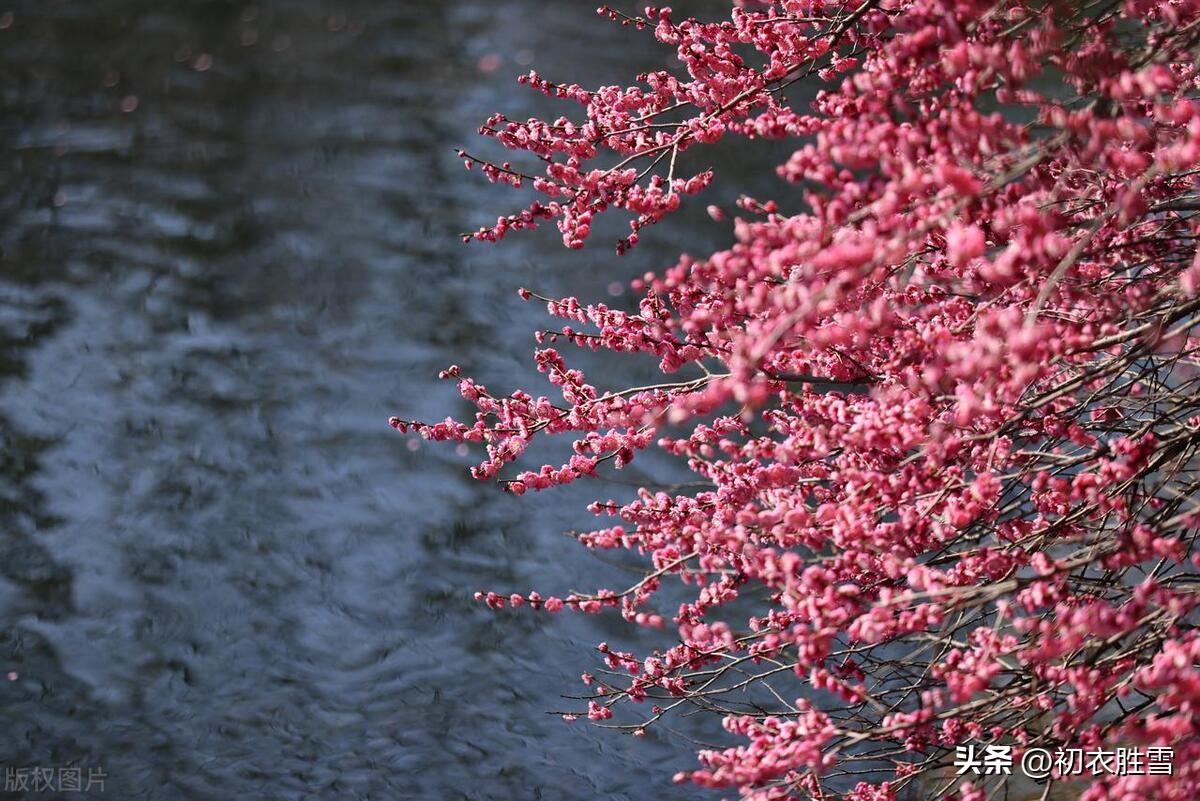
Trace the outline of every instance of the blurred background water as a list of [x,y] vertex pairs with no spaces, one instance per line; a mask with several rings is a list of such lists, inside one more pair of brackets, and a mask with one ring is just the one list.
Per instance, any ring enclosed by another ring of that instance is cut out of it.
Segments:
[[[106,771],[106,798],[696,799],[695,789],[671,786],[671,773],[692,764],[692,744],[654,735],[640,741],[556,718],[603,638],[647,648],[655,637],[629,638],[617,619],[486,612],[469,598],[476,588],[552,592],[628,582],[618,567],[597,561],[562,532],[587,524],[586,501],[630,491],[623,484],[589,485],[517,501],[466,477],[469,456],[401,438],[385,426],[389,414],[439,419],[464,407],[436,371],[454,362],[501,390],[534,383],[529,332],[548,321],[514,294],[518,286],[631,303],[613,283],[671,263],[682,249],[702,254],[729,240],[729,228],[708,223],[699,207],[755,187],[740,183],[643,236],[643,245],[621,260],[610,249],[619,229],[601,226],[583,253],[564,252],[552,228],[494,247],[460,244],[456,236],[519,206],[521,197],[462,169],[452,148],[479,146],[474,129],[494,109],[520,117],[547,105],[511,79],[533,66],[548,77],[591,84],[629,81],[638,70],[667,65],[670,52],[594,16],[595,2],[342,0],[0,1],[0,642],[0,768],[76,766]],[[729,147],[715,156],[723,169],[745,171],[761,154]],[[679,5],[705,12],[729,7],[716,0]]]

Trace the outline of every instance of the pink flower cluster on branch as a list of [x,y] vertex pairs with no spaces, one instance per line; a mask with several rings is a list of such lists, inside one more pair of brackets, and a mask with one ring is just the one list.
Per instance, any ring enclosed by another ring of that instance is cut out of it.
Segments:
[[[590,549],[628,549],[646,562],[646,573],[629,587],[555,597],[480,592],[486,604],[600,613],[612,607],[636,625],[673,628],[677,638],[644,655],[601,649],[606,669],[586,678],[588,708],[570,714],[640,735],[673,714],[696,709],[722,717],[733,746],[700,752],[701,768],[677,779],[737,791],[747,801],[988,797],[994,778],[963,782],[945,767],[959,745],[1062,749],[1134,744],[1175,748],[1173,775],[1051,777],[1030,798],[1200,798],[1200,557],[1195,546],[1200,516],[1200,253],[1200,0],[1050,3],[935,0],[739,1],[721,23],[678,18],[669,8],[647,8],[640,17],[600,10],[676,49],[680,69],[638,76],[635,86],[588,89],[530,74],[522,82],[582,109],[577,119],[488,121],[482,132],[534,163],[528,171],[465,155],[491,178],[542,195],[523,211],[473,235],[485,240],[553,218],[570,248],[582,246],[597,215],[621,208],[633,216],[625,246],[721,174],[675,175],[691,151],[726,137],[794,139],[797,148],[777,170],[785,185],[776,201],[742,199],[731,248],[639,279],[637,312],[534,295],[561,324],[539,333],[534,363],[553,389],[496,393],[450,367],[472,419],[391,423],[430,439],[479,444],[487,452],[473,473],[520,495],[620,469],[649,448],[674,456],[696,474],[695,484],[591,506],[607,523],[578,537]],[[555,347],[559,345],[654,357],[664,377],[659,384],[598,388]],[[533,440],[565,434],[574,452],[562,464],[516,467]],[[822,87],[808,108],[790,104],[787,89],[801,79]]]

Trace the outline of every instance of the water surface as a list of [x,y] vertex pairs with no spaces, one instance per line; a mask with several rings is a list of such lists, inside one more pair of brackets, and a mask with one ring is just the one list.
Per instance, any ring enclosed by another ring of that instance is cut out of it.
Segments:
[[450,447],[417,447],[386,428],[389,414],[439,419],[464,407],[435,373],[454,361],[505,390],[529,368],[530,332],[544,318],[514,295],[518,286],[604,297],[611,283],[670,263],[681,248],[704,252],[729,236],[695,214],[646,234],[644,246],[620,261],[604,242],[580,254],[562,251],[552,230],[494,248],[461,245],[455,237],[521,201],[462,169],[452,152],[493,109],[527,114],[539,101],[510,80],[532,65],[549,76],[590,82],[623,80],[663,61],[663,53],[627,31],[596,20],[587,2],[284,2],[27,1],[0,5],[0,249],[0,704],[0,765],[104,768],[107,798],[684,799],[698,793],[669,785],[670,774],[691,764],[691,745],[652,736],[639,741],[549,716],[594,661],[588,647],[623,630],[616,620],[488,613],[469,599],[477,587],[560,593],[624,574],[584,552],[561,532],[588,523],[584,502],[629,488],[590,486],[519,502],[465,476],[468,459]]

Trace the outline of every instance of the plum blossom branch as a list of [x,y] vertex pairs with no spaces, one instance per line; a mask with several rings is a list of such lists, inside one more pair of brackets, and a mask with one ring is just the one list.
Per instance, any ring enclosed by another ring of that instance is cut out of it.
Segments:
[[[564,714],[637,735],[689,713],[721,722],[720,745],[697,746],[697,767],[676,780],[737,792],[745,801],[950,799],[977,801],[1004,791],[998,782],[954,776],[947,759],[963,744],[1095,749],[1128,743],[1176,749],[1172,775],[1056,777],[1033,796],[1188,801],[1200,796],[1200,391],[1200,76],[1200,1],[1053,3],[921,0],[815,3],[804,0],[732,0],[728,20],[680,19],[670,8],[600,12],[673,48],[680,67],[641,75],[632,85],[590,89],[529,74],[521,82],[580,111],[576,118],[516,121],[494,114],[481,132],[537,169],[460,154],[490,180],[537,193],[538,201],[467,238],[490,240],[553,220],[568,247],[582,247],[597,217],[621,209],[633,218],[619,251],[723,175],[695,168],[695,151],[726,138],[790,140],[795,150],[775,171],[789,189],[785,202],[739,197],[732,244],[705,257],[686,256],[631,283],[636,310],[528,293],[558,322],[539,331],[533,365],[552,389],[498,393],[449,367],[470,414],[433,423],[391,420],[398,430],[479,447],[483,455],[472,473],[519,495],[602,475],[656,450],[694,472],[696,478],[592,503],[598,526],[576,536],[587,549],[629,551],[642,570],[627,588],[549,595],[479,591],[488,607],[605,613],[665,633],[643,654],[602,643],[579,708]],[[664,378],[600,389],[574,363],[568,347],[654,358]],[[558,436],[570,441],[570,458],[508,475],[533,443]],[[817,90],[810,105],[789,104],[785,89],[803,79]]]

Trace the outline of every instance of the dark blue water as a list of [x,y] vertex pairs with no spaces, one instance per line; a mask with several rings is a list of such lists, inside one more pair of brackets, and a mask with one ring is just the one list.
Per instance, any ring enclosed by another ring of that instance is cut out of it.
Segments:
[[438,419],[464,406],[435,373],[454,361],[499,389],[536,380],[527,358],[543,314],[515,297],[517,286],[605,298],[611,283],[669,263],[682,248],[703,253],[729,236],[694,213],[648,233],[636,253],[617,260],[600,229],[595,248],[568,254],[551,229],[495,248],[461,245],[455,236],[517,206],[521,198],[461,169],[452,147],[477,144],[473,129],[494,109],[522,115],[545,106],[511,79],[532,65],[552,78],[617,82],[666,61],[648,39],[595,19],[592,2],[222,2],[218,0],[31,0],[0,5],[0,443],[0,769],[72,766],[106,771],[105,797],[129,799],[684,799],[698,793],[669,785],[672,772],[691,764],[692,745],[656,735],[640,740],[558,720],[596,641],[623,637],[618,620],[486,612],[469,599],[475,588],[559,592],[628,581],[620,567],[597,561],[562,532],[588,524],[585,502],[630,491],[624,484],[594,485],[517,501],[465,476],[468,459],[450,447],[417,447],[385,426],[389,414]]

